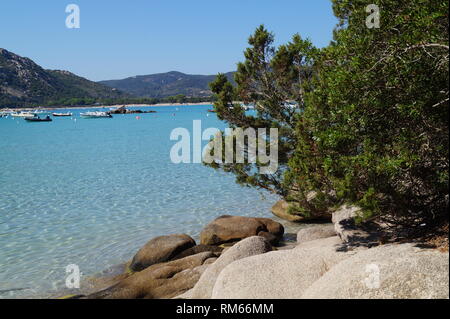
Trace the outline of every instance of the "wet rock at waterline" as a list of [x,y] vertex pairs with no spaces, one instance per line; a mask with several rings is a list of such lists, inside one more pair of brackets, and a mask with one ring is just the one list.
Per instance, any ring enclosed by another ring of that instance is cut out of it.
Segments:
[[184,251],[195,246],[196,244],[194,240],[189,236],[185,234],[173,234],[175,235],[160,236],[152,239],[143,246],[136,254],[133,258],[129,268],[133,271],[140,271],[154,264],[169,261]]
[[93,294],[86,297],[89,299],[163,299],[172,298],[182,294],[193,288],[203,273],[217,257],[214,253],[208,252],[205,252],[168,262],[152,265],[140,272],[135,273],[111,287]]

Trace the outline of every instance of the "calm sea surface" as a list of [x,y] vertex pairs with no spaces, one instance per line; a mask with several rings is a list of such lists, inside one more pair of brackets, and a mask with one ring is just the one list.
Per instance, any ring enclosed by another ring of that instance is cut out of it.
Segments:
[[136,119],[136,115],[115,115],[113,119],[81,119],[78,114],[87,110],[72,110],[74,118],[55,118],[51,123],[29,123],[19,118],[0,118],[0,298],[43,296],[63,288],[66,276],[65,267],[70,264],[77,264],[84,276],[89,276],[131,258],[140,246],[155,236],[173,233],[187,233],[197,239],[201,228],[217,216],[224,214],[271,217],[270,206],[277,200],[274,196],[235,184],[233,176],[219,172],[199,164],[173,164],[169,156],[171,148],[176,142],[169,139],[172,129],[179,127],[188,128],[192,133],[192,121],[200,118],[204,130],[209,127],[222,128],[226,126],[207,110],[211,106],[149,107],[158,113],[140,115],[142,119]]

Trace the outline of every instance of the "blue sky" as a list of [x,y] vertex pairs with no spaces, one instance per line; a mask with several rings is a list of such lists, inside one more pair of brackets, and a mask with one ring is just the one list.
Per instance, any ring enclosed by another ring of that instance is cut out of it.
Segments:
[[[275,34],[277,44],[288,42],[293,34],[298,32],[304,37],[309,37],[315,45],[321,47],[327,45],[332,37],[332,30],[336,23],[329,0],[154,0],[132,0],[128,1],[104,0],[44,0],[36,1],[15,0],[11,1],[0,1],[0,47],[30,58],[45,68],[67,70],[92,80],[118,79],[130,76],[165,72],[174,70],[194,74],[212,74],[234,70],[237,62],[242,61],[248,38],[258,25],[263,24]],[[67,15],[64,8],[71,3],[79,5],[81,13],[81,29],[66,29],[65,22]]]

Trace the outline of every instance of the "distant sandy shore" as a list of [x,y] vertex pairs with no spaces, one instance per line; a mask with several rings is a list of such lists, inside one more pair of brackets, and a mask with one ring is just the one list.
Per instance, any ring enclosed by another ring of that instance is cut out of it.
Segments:
[[[198,103],[170,103],[148,104],[131,104],[125,105],[127,107],[154,107],[177,106],[189,106],[208,105],[212,105],[214,102],[202,102]],[[118,105],[113,105],[91,106],[75,106],[67,107],[69,106],[53,107],[43,107],[38,109],[45,110],[71,109],[95,109],[112,108],[116,108],[124,106],[123,104]],[[34,110],[38,108],[15,108],[11,110],[18,111]],[[9,108],[3,108],[2,110],[9,110]]]

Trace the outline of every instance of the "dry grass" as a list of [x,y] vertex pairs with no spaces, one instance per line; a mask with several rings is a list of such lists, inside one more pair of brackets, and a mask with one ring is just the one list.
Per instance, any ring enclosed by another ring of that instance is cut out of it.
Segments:
[[437,249],[442,252],[448,252],[449,250],[449,225],[447,222],[447,224],[443,226],[435,236],[431,236],[431,237],[427,239],[426,243],[433,246]]

